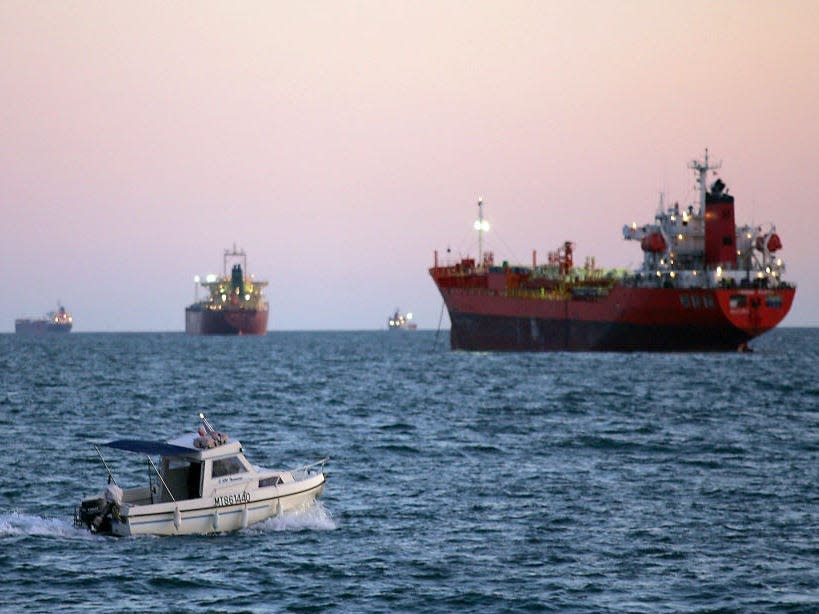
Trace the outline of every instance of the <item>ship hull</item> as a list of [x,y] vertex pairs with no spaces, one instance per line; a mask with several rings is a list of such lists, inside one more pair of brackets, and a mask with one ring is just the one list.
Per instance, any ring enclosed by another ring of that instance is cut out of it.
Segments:
[[777,325],[790,309],[795,292],[794,288],[761,289],[676,289],[615,287],[608,296],[590,300],[552,300],[452,288],[441,288],[451,319],[450,341],[452,349],[475,351],[733,351],[746,348],[750,340]]
[[249,309],[221,310],[200,309],[195,306],[186,308],[185,316],[185,330],[187,334],[196,335],[264,335],[267,330],[269,310],[253,310]]
[[51,322],[47,320],[17,320],[15,323],[15,333],[23,335],[35,335],[69,333],[72,327],[72,323],[59,324]]
[[609,322],[592,322],[530,318],[516,318],[467,314],[450,314],[452,325],[450,332],[450,347],[455,350],[482,351],[655,351],[661,352],[683,351],[736,351],[753,337],[736,329],[704,328],[693,329],[687,325],[643,325]]

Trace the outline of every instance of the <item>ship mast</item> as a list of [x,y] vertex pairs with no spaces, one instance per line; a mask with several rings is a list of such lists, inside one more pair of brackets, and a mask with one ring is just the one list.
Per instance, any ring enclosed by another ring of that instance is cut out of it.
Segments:
[[478,218],[474,223],[474,227],[478,233],[478,266],[483,266],[483,233],[488,231],[490,227],[489,222],[483,218],[483,204],[482,199],[478,199]]
[[700,193],[700,207],[699,214],[704,213],[707,188],[706,177],[708,171],[719,169],[721,166],[721,161],[714,164],[709,164],[708,150],[706,147],[704,161],[702,162],[696,159],[689,163],[689,168],[698,173],[697,181],[699,185]]
[[228,261],[232,259],[241,259],[243,273],[247,275],[247,257],[245,251],[242,249],[237,249],[235,241],[232,250],[226,249],[224,250],[223,263],[223,276],[227,278],[227,271]]

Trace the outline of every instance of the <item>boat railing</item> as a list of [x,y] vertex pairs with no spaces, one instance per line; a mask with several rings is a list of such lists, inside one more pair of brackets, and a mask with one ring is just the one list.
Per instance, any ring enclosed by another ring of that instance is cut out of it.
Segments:
[[329,461],[329,457],[326,457],[318,461],[290,470],[290,472],[296,480],[304,479],[314,474],[322,471],[325,465]]
[[[307,478],[319,472],[329,460],[329,456],[318,461],[286,471],[292,475],[294,481],[299,481]],[[229,483],[227,484],[217,485],[213,487],[213,493],[217,493],[226,490],[236,489],[237,485],[236,483]],[[246,486],[247,482],[241,485]]]
[[163,499],[166,492],[168,496],[170,496],[172,501],[176,504],[176,499],[173,495],[162,475],[154,463],[150,456],[146,456],[147,459],[152,468],[164,487],[164,490],[161,496]]

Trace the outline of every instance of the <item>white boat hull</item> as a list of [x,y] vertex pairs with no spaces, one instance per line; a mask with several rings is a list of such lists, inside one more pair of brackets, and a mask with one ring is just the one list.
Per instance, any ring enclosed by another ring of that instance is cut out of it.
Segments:
[[317,473],[299,481],[247,491],[225,492],[222,496],[152,504],[123,504],[119,512],[119,519],[113,518],[111,524],[111,534],[118,536],[151,535],[186,535],[236,531],[310,504],[322,492],[326,479],[324,473]]

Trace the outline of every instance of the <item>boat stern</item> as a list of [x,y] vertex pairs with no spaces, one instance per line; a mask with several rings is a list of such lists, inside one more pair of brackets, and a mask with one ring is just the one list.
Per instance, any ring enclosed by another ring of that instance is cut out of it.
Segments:
[[777,326],[787,315],[792,305],[795,295],[795,287],[779,287],[774,289],[755,289],[741,288],[721,289],[715,293],[719,308],[732,325],[747,335],[750,340]]

